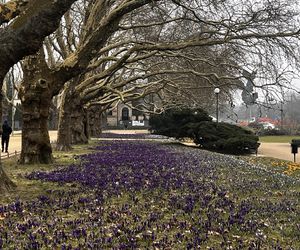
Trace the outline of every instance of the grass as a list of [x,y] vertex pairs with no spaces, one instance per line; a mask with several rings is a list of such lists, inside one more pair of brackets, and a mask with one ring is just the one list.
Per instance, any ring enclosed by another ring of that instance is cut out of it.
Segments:
[[300,140],[300,136],[263,136],[259,137],[259,139],[260,142],[271,143],[289,143],[293,140],[291,139],[296,139]]
[[268,157],[263,157],[243,156],[238,157],[250,163],[257,164],[261,165],[264,168],[275,171],[282,174],[298,178],[300,179],[300,163],[295,163],[290,161],[277,159],[276,158]]
[[[77,161],[74,156],[92,151],[86,145],[76,146],[72,152],[54,152],[55,164],[30,166],[26,165],[17,165],[16,159],[9,159],[4,162],[5,171],[19,187],[7,196],[0,195],[0,204],[10,203],[18,199],[25,201],[29,201],[42,195],[49,195],[48,189],[55,200],[59,198],[59,202],[49,202],[49,206],[34,207],[32,211],[24,210],[17,219],[12,216],[11,221],[18,221],[18,226],[25,225],[30,220],[41,223],[39,228],[34,226],[30,227],[27,232],[18,238],[25,238],[29,231],[35,233],[46,225],[50,225],[46,235],[49,240],[63,232],[69,233],[76,229],[86,229],[90,238],[101,236],[106,241],[101,243],[104,249],[111,249],[121,243],[133,239],[138,243],[141,249],[150,249],[156,241],[162,243],[152,249],[184,249],[195,236],[208,239],[202,244],[201,249],[258,249],[260,248],[246,248],[251,242],[255,242],[261,237],[261,243],[270,247],[261,249],[300,249],[300,243],[294,242],[300,236],[299,231],[295,230],[299,208],[297,197],[300,191],[300,186],[292,183],[288,186],[275,184],[281,180],[281,176],[273,175],[258,168],[231,166],[228,161],[203,169],[192,168],[182,174],[186,179],[198,184],[189,189],[192,182],[186,182],[186,186],[168,189],[160,188],[150,189],[144,188],[135,192],[125,189],[120,189],[118,193],[114,195],[110,192],[98,193],[91,189],[81,187],[77,184],[68,183],[63,185],[51,182],[25,179],[25,175],[35,170],[52,170],[64,165],[68,165]],[[272,170],[284,175],[300,178],[300,165],[267,157],[243,157],[238,158],[250,163],[257,164],[263,169]],[[251,209],[245,216],[244,228],[237,222],[232,225],[229,232],[222,234],[218,231],[221,223],[225,222],[231,213],[237,216],[243,212],[243,204],[249,204]],[[85,242],[82,234],[78,238],[70,237],[69,241],[74,248],[78,246],[78,242],[82,243],[82,250]],[[191,212],[186,212],[185,204],[192,201],[195,205]],[[205,234],[207,220],[212,222],[211,230]],[[59,242],[56,246],[50,244],[49,249],[63,249]],[[276,241],[281,241],[283,248],[275,248]],[[185,150],[181,145],[177,145],[178,153]],[[68,191],[70,195],[61,195],[60,190]],[[218,164],[222,159],[221,155],[212,153],[219,160]],[[170,172],[172,178],[177,177],[172,173],[181,169],[175,169]],[[255,236],[259,231],[255,229],[262,229],[262,236]],[[208,161],[212,160],[209,152],[205,155]],[[206,205],[202,205],[204,201],[201,196],[208,198]],[[85,202],[78,203],[79,199],[88,198]],[[226,239],[229,245],[219,245]],[[208,180],[214,176],[216,177],[212,183]],[[200,153],[196,148],[192,150],[196,154]],[[1,235],[1,213],[0,215],[0,237]],[[112,152],[108,159],[114,158]],[[222,195],[222,190],[226,190],[226,194]],[[98,199],[103,197],[103,203]],[[51,227],[54,222],[55,226]]]
[[15,190],[5,194],[1,194],[0,199],[0,204],[7,204],[13,202],[18,199],[25,200],[31,200],[41,195],[45,195],[48,190],[58,190],[74,188],[74,185],[63,186],[57,183],[51,182],[45,182],[38,180],[30,180],[24,177],[28,174],[36,170],[45,171],[50,171],[62,166],[71,164],[77,161],[74,156],[86,153],[92,151],[85,145],[75,145],[72,151],[68,152],[60,152],[54,151],[53,155],[54,157],[54,164],[50,165],[43,164],[33,165],[21,165],[17,163],[18,157],[13,157],[6,159],[2,160],[4,170],[13,182],[17,184],[17,188]]

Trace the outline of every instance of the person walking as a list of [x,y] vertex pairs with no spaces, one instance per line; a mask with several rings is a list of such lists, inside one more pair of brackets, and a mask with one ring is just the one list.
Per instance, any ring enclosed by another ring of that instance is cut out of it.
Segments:
[[12,129],[9,125],[7,121],[8,120],[5,120],[2,126],[2,152],[3,152],[5,148],[5,152],[8,153],[8,148],[10,136],[11,132],[12,134]]

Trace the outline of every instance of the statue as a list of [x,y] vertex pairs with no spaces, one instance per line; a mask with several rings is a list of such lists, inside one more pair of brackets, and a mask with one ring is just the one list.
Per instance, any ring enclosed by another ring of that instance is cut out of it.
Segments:
[[246,105],[253,105],[258,97],[258,93],[254,92],[253,91],[254,84],[253,82],[255,78],[257,71],[254,71],[251,73],[246,70],[243,70],[243,75],[247,80],[247,82],[243,89],[242,94],[242,99]]

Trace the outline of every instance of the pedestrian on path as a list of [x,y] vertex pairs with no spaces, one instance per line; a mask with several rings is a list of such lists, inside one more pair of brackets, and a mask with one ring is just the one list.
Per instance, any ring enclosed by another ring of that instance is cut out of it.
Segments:
[[8,153],[8,148],[10,136],[11,132],[12,134],[12,129],[9,125],[7,121],[8,120],[5,120],[2,126],[2,152],[3,152],[5,148],[5,152]]

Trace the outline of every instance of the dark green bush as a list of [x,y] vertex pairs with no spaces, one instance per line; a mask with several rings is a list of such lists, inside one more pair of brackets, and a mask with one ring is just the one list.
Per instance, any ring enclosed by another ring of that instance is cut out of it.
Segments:
[[271,135],[269,136],[273,135],[272,136],[274,135],[276,136],[283,135],[288,135],[289,133],[289,131],[282,129],[283,130],[279,129],[262,129],[264,130],[260,130],[259,133],[260,136],[266,136]]
[[206,149],[233,154],[243,154],[250,153],[256,150],[259,146],[258,141],[258,137],[251,131],[235,125],[224,123],[205,122],[201,122],[197,124],[187,124],[187,131],[189,131],[189,137],[194,139],[194,142],[199,145]]
[[151,130],[153,133],[177,138],[178,139],[186,137],[190,138],[198,145],[209,150],[234,154],[243,154],[255,151],[258,147],[258,137],[250,130],[245,129],[238,126],[224,123],[218,123],[212,122],[210,117],[205,111],[198,109],[199,110],[184,109],[182,110],[176,109],[174,110],[170,110],[161,115],[157,115],[151,116],[150,121]]
[[149,121],[150,129],[152,133],[172,137],[174,137],[178,139],[183,138],[188,136],[187,132],[184,127],[189,123],[197,123],[203,121],[211,121],[212,119],[204,110],[200,109],[190,109],[184,108],[186,109],[171,109],[166,111],[162,114],[156,115],[152,115]]
[[255,122],[251,122],[253,123],[249,123],[248,127],[254,130],[255,134],[259,135],[260,136],[275,135],[288,135],[289,133],[289,131],[282,129],[277,129],[279,128],[273,129],[265,129],[263,125],[263,124]]

